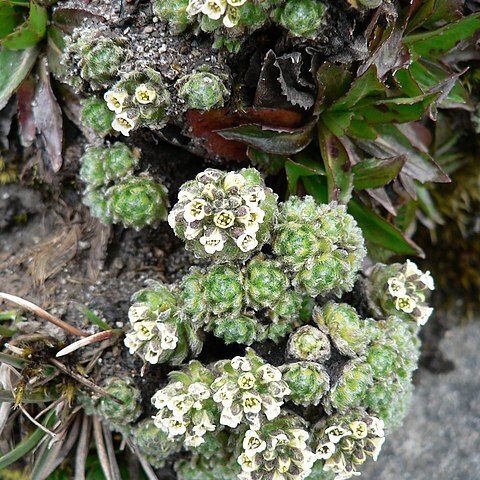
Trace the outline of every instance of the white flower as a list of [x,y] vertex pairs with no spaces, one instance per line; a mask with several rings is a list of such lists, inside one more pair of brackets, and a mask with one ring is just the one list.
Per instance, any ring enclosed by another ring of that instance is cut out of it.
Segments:
[[118,114],[122,112],[125,101],[128,96],[127,92],[123,90],[119,91],[107,91],[104,95],[104,100],[106,101],[108,109]]
[[372,458],[375,462],[377,460],[382,447],[384,442],[385,442],[385,437],[382,437],[378,438],[374,438],[369,440],[374,444],[374,450],[372,453]]
[[127,333],[124,340],[124,344],[129,350],[129,354],[133,354],[141,347],[143,342],[139,341],[135,333],[131,332],[132,333]]
[[237,382],[240,388],[246,390],[251,389],[255,386],[256,382],[255,376],[250,372],[246,372],[239,377]]
[[266,448],[266,442],[261,439],[256,431],[252,430],[248,430],[245,435],[243,442],[243,447],[247,452],[258,453],[263,452]]
[[340,455],[336,456],[332,456],[327,459],[323,466],[323,470],[326,471],[333,471],[334,473],[338,473],[345,472],[345,460],[343,455]]
[[223,187],[226,191],[233,187],[237,187],[238,189],[244,186],[246,182],[244,177],[240,174],[235,173],[233,172],[229,172],[225,177],[224,181],[223,182]]
[[176,214],[175,210],[171,210],[168,215],[168,223],[171,228],[174,229],[177,223],[176,218]]
[[205,3],[205,0],[189,0],[189,4],[186,10],[187,14],[191,16],[200,13],[204,3]]
[[229,6],[230,7],[227,7],[226,13],[223,18],[223,25],[227,28],[232,28],[238,24],[240,17],[238,10]]
[[427,271],[420,276],[420,280],[428,289],[433,291],[435,288],[434,284],[434,280],[429,271]]
[[239,356],[237,356],[232,359],[230,363],[232,367],[236,370],[241,370],[245,372],[250,371],[251,371],[251,364],[249,360],[247,358]]
[[265,364],[258,368],[256,374],[261,378],[262,382],[266,383],[270,383],[275,381],[279,381],[282,379],[282,375],[279,369],[269,364]]
[[290,445],[301,450],[305,450],[307,449],[307,445],[306,443],[309,437],[309,433],[302,429],[297,428],[295,429],[290,429],[289,432],[292,437],[290,441]]
[[230,408],[224,408],[221,413],[220,422],[220,424],[228,426],[232,428],[236,428],[240,423],[242,419],[242,415],[243,417],[241,410],[238,414],[234,414]]
[[128,315],[129,320],[132,324],[138,321],[147,319],[148,318],[148,314],[150,310],[148,306],[142,305],[138,305],[134,304],[129,308]]
[[262,401],[261,397],[257,394],[253,392],[244,392],[242,398],[242,403],[243,409],[245,413],[253,413],[255,414],[260,412],[262,408]]
[[257,247],[258,243],[257,239],[253,235],[246,233],[241,235],[240,235],[236,241],[237,246],[244,252],[247,252],[252,250]]
[[241,466],[243,472],[249,473],[255,471],[258,467],[256,463],[255,462],[254,455],[249,455],[247,454],[251,452],[243,452],[237,459],[238,464]]
[[375,417],[370,417],[372,421],[369,427],[368,426],[368,431],[374,435],[381,437],[385,436],[384,429],[384,422],[382,419]]
[[213,220],[215,225],[220,228],[225,229],[229,228],[234,225],[235,219],[234,213],[229,210],[221,210],[221,211],[215,214]]
[[289,468],[290,468],[291,462],[290,458],[286,457],[279,457],[277,461],[277,468],[280,473],[284,473],[288,472]]
[[246,205],[252,208],[257,207],[260,202],[266,199],[266,195],[264,191],[264,190],[259,187],[253,187],[253,188],[249,193],[242,195],[243,200],[244,200]]
[[202,435],[193,435],[191,436],[186,436],[184,442],[186,446],[193,447],[197,447],[205,442],[205,441]]
[[156,408],[160,410],[164,408],[167,404],[168,403],[170,398],[163,389],[158,391],[152,396],[151,401],[151,402],[155,407]]
[[151,88],[150,88],[145,84],[141,84],[136,88],[135,93],[135,98],[139,104],[148,104],[153,103],[157,95],[155,90]]
[[335,444],[332,442],[327,442],[323,444],[322,444],[317,447],[316,454],[318,459],[325,460],[329,459],[335,452],[336,448]]
[[167,324],[159,324],[158,326],[160,333],[161,338],[160,343],[162,349],[167,350],[172,350],[176,348],[178,341],[177,330],[175,325]]
[[212,423],[210,416],[204,411],[203,410],[202,416],[199,422],[201,422],[199,424],[194,427],[193,426],[193,431],[200,430],[198,431],[203,430],[204,432],[209,431],[213,431],[216,429],[216,425]]
[[190,201],[194,199],[196,195],[192,192],[186,189],[181,189],[178,194],[178,200],[179,202]]
[[243,5],[248,1],[246,0],[227,0],[227,3],[232,6],[234,7],[238,7]]
[[166,418],[168,419],[163,419],[163,424],[167,427],[167,431],[169,435],[170,438],[176,436],[183,435],[186,431],[187,424],[183,421],[176,418]]
[[390,294],[394,297],[401,297],[405,296],[407,292],[405,284],[403,281],[395,277],[393,277],[388,279],[387,284],[388,282],[388,290]]
[[200,228],[193,228],[189,225],[191,224],[187,224],[187,228],[185,229],[184,234],[186,240],[192,240],[196,238],[202,231],[202,229]]
[[147,348],[147,350],[145,354],[145,360],[151,364],[156,364],[160,361],[159,360],[160,355],[164,352],[161,350],[155,350],[151,348]]
[[367,425],[365,422],[361,421],[354,421],[349,424],[349,427],[352,432],[352,438],[357,439],[361,439],[366,437],[368,432],[367,431]]
[[406,263],[405,275],[407,278],[411,276],[421,276],[423,273],[418,267],[415,263],[408,259]]
[[210,390],[203,384],[199,382],[195,382],[191,384],[190,384],[188,388],[188,393],[193,396],[202,400],[208,399],[210,396]]
[[207,206],[207,202],[204,199],[196,198],[185,205],[184,210],[183,216],[186,222],[189,223],[196,221],[201,220],[205,217],[205,207]]
[[116,115],[116,116],[112,123],[112,128],[116,131],[120,132],[123,136],[129,136],[130,131],[135,128],[136,124],[136,118],[129,118],[128,113],[121,113]]
[[181,394],[174,397],[169,400],[168,404],[168,408],[171,410],[174,417],[175,418],[182,420],[185,414],[190,411],[193,405],[194,401],[190,396],[185,394]]
[[420,311],[420,315],[416,317],[417,324],[420,326],[425,325],[428,320],[433,312],[435,310],[431,307],[423,306],[419,306],[418,308]]
[[279,402],[274,400],[271,396],[267,396],[265,395],[262,400],[263,400],[263,409],[266,417],[269,421],[279,416],[281,412],[281,407],[283,404],[283,402]]
[[261,209],[257,207],[249,207],[249,213],[245,216],[238,219],[240,223],[244,224],[246,229],[245,232],[249,234],[256,233],[259,229],[259,224],[264,222],[265,212]]
[[351,435],[352,432],[340,426],[331,426],[325,430],[325,433],[328,437],[330,441],[334,443],[338,443],[343,437]]
[[223,407],[227,408],[231,407],[232,403],[233,403],[234,397],[238,391],[233,383],[229,382],[223,386],[217,391],[214,394],[212,398],[217,403],[221,403]]
[[201,12],[206,15],[213,20],[217,20],[221,18],[224,14],[226,10],[226,0],[207,0],[201,8]]
[[416,301],[412,298],[408,296],[404,296],[396,299],[395,305],[397,310],[400,310],[406,313],[412,313],[416,306]]
[[212,254],[223,249],[225,242],[219,230],[215,229],[208,235],[204,235],[200,238],[200,242],[204,247],[206,253]]
[[153,329],[155,328],[156,324],[154,321],[140,321],[133,324],[133,328],[139,340],[142,341],[150,340],[154,335]]

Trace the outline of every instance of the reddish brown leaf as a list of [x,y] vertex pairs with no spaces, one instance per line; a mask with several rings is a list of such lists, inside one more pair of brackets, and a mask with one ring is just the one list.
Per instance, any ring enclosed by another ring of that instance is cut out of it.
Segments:
[[232,112],[229,108],[225,108],[202,113],[194,110],[189,111],[186,118],[187,128],[186,134],[193,139],[202,139],[208,158],[222,158],[235,161],[247,161],[247,146],[240,142],[223,138],[215,131],[219,130],[253,123],[272,128],[296,128],[302,125],[305,116],[300,113],[282,109],[260,109],[248,108],[241,112]]
[[18,117],[21,143],[25,148],[31,145],[35,139],[36,129],[35,121],[33,111],[33,107],[35,91],[35,83],[34,79],[30,77],[22,82],[22,83],[17,90],[16,95],[18,110]]
[[50,79],[45,58],[40,62],[40,76],[33,105],[33,112],[38,133],[41,135],[44,141],[46,151],[50,159],[52,169],[55,173],[59,171],[63,162],[62,156],[63,136],[63,124],[62,113],[52,90],[50,83]]

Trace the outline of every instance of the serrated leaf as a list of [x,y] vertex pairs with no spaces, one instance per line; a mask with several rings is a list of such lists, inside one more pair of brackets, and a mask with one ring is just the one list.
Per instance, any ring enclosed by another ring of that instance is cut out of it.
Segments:
[[25,50],[19,51],[14,51],[0,47],[0,111],[4,108],[11,96],[29,73],[37,58],[39,49],[35,46]]
[[404,38],[404,43],[409,46],[410,50],[420,57],[431,58],[439,57],[453,48],[463,40],[468,38],[474,34],[480,27],[480,13],[478,13],[464,18],[433,31],[428,31],[410,35]]
[[311,141],[313,137],[313,128],[317,122],[311,122],[303,127],[296,129],[286,129],[269,127],[253,124],[249,124],[222,130],[215,130],[223,139],[240,141],[249,146],[268,153],[279,155],[289,155],[297,153],[304,149]]
[[43,38],[45,36],[48,19],[48,14],[46,8],[39,5],[34,2],[30,2],[30,11],[28,19],[11,33],[2,39],[0,43],[7,48],[16,50],[25,49],[33,46],[40,42]]
[[353,111],[340,111],[332,112],[328,110],[321,115],[322,122],[329,128],[331,132],[340,137],[344,135],[346,131],[350,126],[354,113]]
[[422,249],[411,240],[405,237],[403,233],[397,228],[370,210],[362,203],[359,200],[353,199],[348,203],[348,211],[356,220],[359,226],[362,230],[365,238],[373,244],[399,254],[418,255],[424,256]]
[[357,111],[364,117],[366,121],[372,125],[376,124],[399,123],[412,122],[420,119],[431,104],[441,93],[434,93],[411,98],[394,98],[372,102],[368,104],[363,104]]
[[348,110],[354,107],[358,102],[367,97],[372,96],[386,92],[386,88],[378,79],[376,67],[373,65],[368,68],[368,70],[354,80],[346,94],[333,103],[329,109],[330,112],[335,112]]
[[405,155],[384,159],[371,158],[363,161],[353,166],[352,171],[354,174],[354,187],[359,190],[372,188],[376,188],[387,185],[389,183],[397,176],[403,167],[407,159]]
[[335,135],[324,125],[320,121],[318,131],[318,138],[320,148],[324,162],[327,180],[329,196],[329,201],[338,201],[347,204],[350,199],[353,186],[353,175],[351,169],[350,160],[348,154],[343,145]]

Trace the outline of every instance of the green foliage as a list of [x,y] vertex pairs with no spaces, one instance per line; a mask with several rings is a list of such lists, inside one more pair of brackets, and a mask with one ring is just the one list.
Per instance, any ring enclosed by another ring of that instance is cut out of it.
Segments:
[[[296,359],[322,362],[330,358],[331,350],[330,342],[326,335],[320,330],[310,325],[306,325],[294,331],[290,336],[287,346],[287,353],[292,357]],[[314,319],[315,317],[315,310],[314,312]]]
[[364,248],[362,235],[353,218],[347,213],[344,206],[335,204],[325,205],[317,205],[313,197],[307,197],[303,198],[293,197],[282,205],[275,231],[273,242],[273,249],[277,257],[293,275],[293,286],[313,297],[333,293],[339,296],[344,292],[352,289],[358,271],[366,253]]
[[288,30],[289,34],[294,37],[315,38],[318,34],[319,30],[324,22],[324,17],[325,7],[322,2],[314,0],[299,0],[295,1],[287,1],[284,7],[279,9],[275,13],[275,17],[278,18],[278,23],[283,27]]
[[179,98],[184,101],[188,109],[194,109],[204,111],[223,107],[230,97],[230,92],[224,84],[224,80],[217,75],[207,72],[199,72],[186,75],[177,82],[178,94]]
[[83,123],[102,138],[112,133],[113,133],[112,122],[114,121],[115,115],[107,106],[103,100],[95,97],[86,99],[83,103],[81,117]]
[[110,377],[105,382],[104,387],[105,391],[114,397],[117,401],[112,398],[106,396],[101,398],[98,405],[98,412],[103,417],[116,429],[122,429],[129,426],[132,422],[138,418],[141,413],[141,394],[132,380],[128,379],[114,377]]

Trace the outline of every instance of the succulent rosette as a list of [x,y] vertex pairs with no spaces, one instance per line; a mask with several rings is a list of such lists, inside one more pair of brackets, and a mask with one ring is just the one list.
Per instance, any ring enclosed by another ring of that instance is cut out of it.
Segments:
[[193,251],[196,256],[210,259],[215,262],[223,262],[245,260],[269,241],[273,224],[277,213],[277,196],[270,188],[266,187],[260,174],[257,170],[251,168],[240,170],[238,173],[209,169],[197,175],[195,179],[184,184],[178,193],[178,201],[171,211],[168,218],[170,225],[181,239],[185,241],[187,250]]
[[332,293],[338,296],[351,290],[366,253],[363,236],[353,217],[347,213],[345,205],[338,205],[333,202],[327,205],[319,205],[312,196],[300,197],[292,197],[281,205],[273,240],[273,250],[278,259],[292,275],[295,288],[313,297]]

